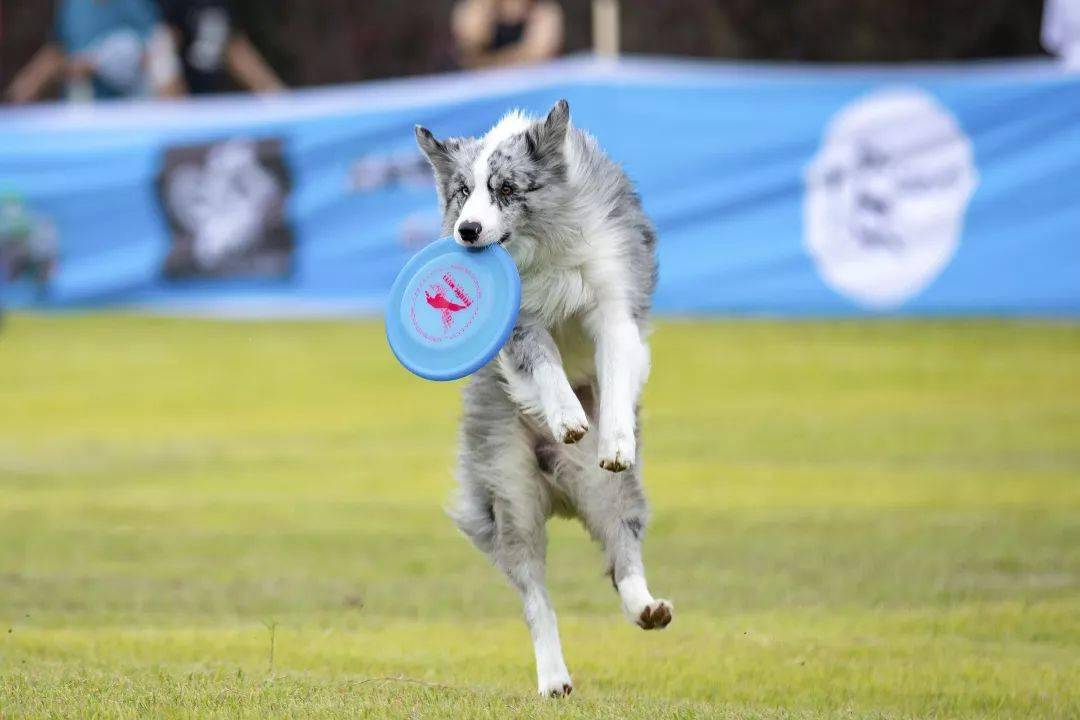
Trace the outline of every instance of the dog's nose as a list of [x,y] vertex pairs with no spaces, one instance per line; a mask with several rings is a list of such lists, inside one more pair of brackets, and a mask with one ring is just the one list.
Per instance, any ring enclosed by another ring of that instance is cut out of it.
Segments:
[[470,244],[475,243],[479,237],[482,230],[481,224],[477,222],[463,222],[458,227],[458,233],[463,242]]

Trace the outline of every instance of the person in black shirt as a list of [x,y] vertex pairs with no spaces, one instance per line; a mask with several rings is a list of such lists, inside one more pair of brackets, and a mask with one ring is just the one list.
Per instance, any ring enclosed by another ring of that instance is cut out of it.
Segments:
[[230,87],[230,76],[243,88],[257,92],[274,92],[282,89],[284,85],[243,32],[236,27],[236,20],[230,0],[159,0],[164,21],[172,33],[182,67],[183,83],[190,94],[203,94],[227,91]]
[[452,27],[458,51],[458,58],[463,67],[474,68],[542,62],[557,57],[562,46],[564,27],[563,13],[559,3],[554,0],[459,0],[453,8]]

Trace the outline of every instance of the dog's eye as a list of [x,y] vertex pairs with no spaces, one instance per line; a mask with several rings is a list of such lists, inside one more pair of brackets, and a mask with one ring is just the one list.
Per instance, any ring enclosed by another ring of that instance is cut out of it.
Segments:
[[500,192],[503,197],[508,197],[514,194],[515,189],[513,185],[508,182],[504,182],[500,188]]
[[459,187],[459,192],[463,198],[467,198],[470,193],[470,189],[464,184]]

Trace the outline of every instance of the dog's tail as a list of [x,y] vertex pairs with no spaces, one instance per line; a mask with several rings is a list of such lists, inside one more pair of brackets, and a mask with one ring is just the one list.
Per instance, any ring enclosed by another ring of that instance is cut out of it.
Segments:
[[458,527],[478,549],[487,554],[491,553],[494,549],[496,526],[491,493],[485,488],[473,485],[459,488],[447,510],[448,514]]

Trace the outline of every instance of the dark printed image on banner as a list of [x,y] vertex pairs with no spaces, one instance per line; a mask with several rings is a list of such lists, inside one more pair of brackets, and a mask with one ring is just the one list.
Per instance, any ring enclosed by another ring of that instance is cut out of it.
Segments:
[[157,185],[160,200],[167,217],[171,235],[171,243],[162,274],[169,279],[207,278],[281,278],[290,275],[293,264],[294,239],[284,211],[291,183],[279,139],[252,140],[239,138],[201,145],[173,147],[166,150]]

